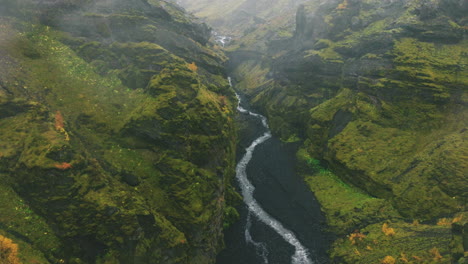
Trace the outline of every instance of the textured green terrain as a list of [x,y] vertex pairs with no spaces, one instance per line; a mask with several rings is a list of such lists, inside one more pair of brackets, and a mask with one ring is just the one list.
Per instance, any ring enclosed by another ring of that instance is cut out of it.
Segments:
[[235,141],[235,131],[233,123],[233,96],[225,77],[223,65],[226,57],[208,47],[209,30],[205,25],[192,22],[192,18],[175,5],[156,0],[144,1],[7,1],[1,0],[0,22],[0,235],[12,239],[19,247],[20,263],[213,263],[217,252],[222,248],[223,229],[225,214],[232,219],[234,209],[225,205],[235,199],[230,184],[233,176]]
[[[230,185],[233,175],[235,154],[234,97],[227,82],[224,66],[228,58],[209,42],[210,30],[176,5],[160,0],[0,0],[0,189],[0,243],[5,236],[18,245],[20,263],[213,263],[217,252],[223,247],[222,230],[237,218],[233,206],[238,198]],[[301,142],[297,157],[298,170],[321,204],[330,229],[339,236],[329,252],[333,263],[466,263],[468,247],[467,223],[468,183],[467,107],[468,103],[468,6],[465,1],[443,0],[213,1],[182,1],[187,9],[215,27],[217,31],[237,37],[225,48],[229,56],[228,68],[237,85],[251,100],[252,105],[268,117],[273,132],[286,142]]]
[[[390,256],[398,263],[448,263],[458,261],[468,249],[466,230],[459,215],[467,211],[468,161],[467,129],[468,79],[467,4],[462,1],[435,0],[421,1],[330,0],[326,1],[310,1],[299,7],[295,17],[284,17],[258,25],[226,48],[230,53],[230,69],[238,83],[237,87],[249,95],[253,104],[268,116],[272,130],[286,142],[299,141],[303,144],[297,155],[300,171],[320,202],[331,229],[344,237],[336,241],[330,253],[333,261],[340,263],[392,263]],[[381,230],[384,223],[394,229],[395,235],[387,235]],[[366,236],[356,244],[349,238],[359,234]],[[443,217],[451,218],[444,221],[437,221]],[[295,30],[290,26],[295,20]]]
[[466,131],[467,64],[464,18],[458,16],[457,9],[444,11],[441,6],[437,17],[422,21],[423,12],[429,12],[426,6],[413,1],[406,3],[349,2],[346,8],[340,9],[330,0],[309,16],[300,8],[295,36],[290,40],[291,46],[298,47],[275,59],[266,74],[271,73],[274,78],[267,78],[257,87],[246,86],[256,103],[272,116],[277,133],[285,139],[295,135],[305,139],[304,148],[313,157],[323,160],[347,182],[353,183],[372,195],[390,200],[404,216],[426,219],[457,211],[467,202],[466,185]]

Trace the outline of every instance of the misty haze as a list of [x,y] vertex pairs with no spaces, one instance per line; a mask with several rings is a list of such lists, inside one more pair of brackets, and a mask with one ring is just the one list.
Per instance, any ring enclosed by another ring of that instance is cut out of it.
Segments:
[[336,264],[468,263],[468,37],[468,1],[459,0],[0,0],[0,264]]

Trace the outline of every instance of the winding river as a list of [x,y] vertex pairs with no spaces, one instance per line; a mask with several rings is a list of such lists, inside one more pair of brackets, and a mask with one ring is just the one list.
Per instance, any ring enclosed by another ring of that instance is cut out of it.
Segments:
[[244,207],[240,208],[241,220],[226,232],[226,249],[220,253],[217,260],[217,264],[243,263],[283,264],[314,264],[327,262],[326,253],[330,239],[329,235],[321,231],[324,226],[324,220],[321,214],[318,203],[301,178],[294,173],[294,158],[295,146],[286,145],[271,135],[266,117],[249,110],[247,105],[238,94],[239,103],[237,109],[240,114],[241,122],[245,122],[247,126],[241,134],[241,145],[247,146],[236,167],[236,176],[244,201]]

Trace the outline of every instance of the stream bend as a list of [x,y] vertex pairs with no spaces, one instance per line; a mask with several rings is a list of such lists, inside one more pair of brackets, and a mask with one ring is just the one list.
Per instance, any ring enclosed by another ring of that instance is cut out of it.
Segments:
[[[246,170],[249,163],[252,158],[255,148],[266,141],[272,136],[268,126],[266,117],[256,113],[247,110],[241,106],[241,100],[238,94],[236,93],[238,101],[237,110],[241,113],[250,115],[260,119],[266,131],[263,135],[254,140],[248,148],[246,148],[246,152],[242,158],[238,163],[236,167],[236,177],[239,183],[243,197],[244,202],[249,210],[249,214],[247,219],[247,223],[245,227],[245,238],[247,243],[254,246],[258,255],[261,256],[265,264],[268,264],[268,252],[264,244],[259,242],[255,242],[250,234],[251,219],[250,215],[252,214],[265,224],[270,227],[286,241],[295,248],[295,252],[291,259],[291,264],[313,264],[309,257],[309,251],[302,245],[293,232],[284,227],[281,223],[265,211],[254,198],[253,195],[255,188],[248,179]],[[231,81],[229,77],[229,82],[231,85]]]

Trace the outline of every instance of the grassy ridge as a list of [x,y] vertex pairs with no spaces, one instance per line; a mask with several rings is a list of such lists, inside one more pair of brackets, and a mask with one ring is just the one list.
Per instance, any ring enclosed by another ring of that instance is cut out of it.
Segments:
[[[23,263],[129,263],[135,260],[145,263],[211,263],[222,244],[222,227],[226,224],[224,215],[236,215],[225,201],[232,202],[236,197],[230,185],[234,168],[235,131],[232,121],[234,97],[220,69],[223,57],[189,36],[197,26],[186,20],[175,19],[164,23],[156,16],[135,9],[133,15],[126,15],[125,11],[117,18],[131,26],[132,33],[144,37],[149,24],[158,25],[158,30],[173,32],[171,37],[179,41],[181,51],[189,45],[203,51],[196,58],[187,53],[182,57],[164,47],[167,43],[156,42],[151,34],[146,38],[128,42],[125,34],[113,36],[115,41],[111,44],[105,40],[109,35],[92,25],[98,14],[90,17],[89,12],[74,13],[62,29],[49,20],[47,26],[9,16],[1,17],[2,39],[0,106],[0,172],[2,183],[0,233],[20,245],[19,256]],[[58,13],[67,13],[68,9],[56,8]],[[135,12],[144,18],[135,22]],[[162,12],[156,4],[151,11]]]
[[[292,38],[279,40],[263,32],[274,32],[275,28],[261,27],[247,34],[244,40],[232,44],[232,69],[241,89],[249,95],[253,104],[268,116],[273,132],[287,142],[291,138],[300,138],[304,144],[297,157],[305,164],[311,159],[320,160],[333,174],[312,167],[303,172],[310,187],[317,195],[332,229],[339,233],[351,235],[354,229],[365,230],[367,239],[371,236],[387,242],[377,246],[364,243],[361,249],[347,239],[338,240],[330,253],[337,262],[354,263],[395,263],[414,262],[431,263],[457,261],[463,254],[449,255],[450,228],[435,225],[436,219],[449,216],[456,219],[458,214],[466,211],[467,192],[459,186],[466,186],[466,115],[467,77],[466,20],[460,11],[467,7],[443,0],[427,2],[418,0],[402,2],[362,1],[349,1],[335,0],[316,5],[316,1],[310,1],[296,13],[296,28]],[[399,227],[398,236],[389,237],[380,229],[386,223]],[[431,245],[420,241],[427,236],[444,258],[439,258]],[[415,219],[433,221],[417,226],[412,224]],[[249,44],[243,48],[242,41]]]

